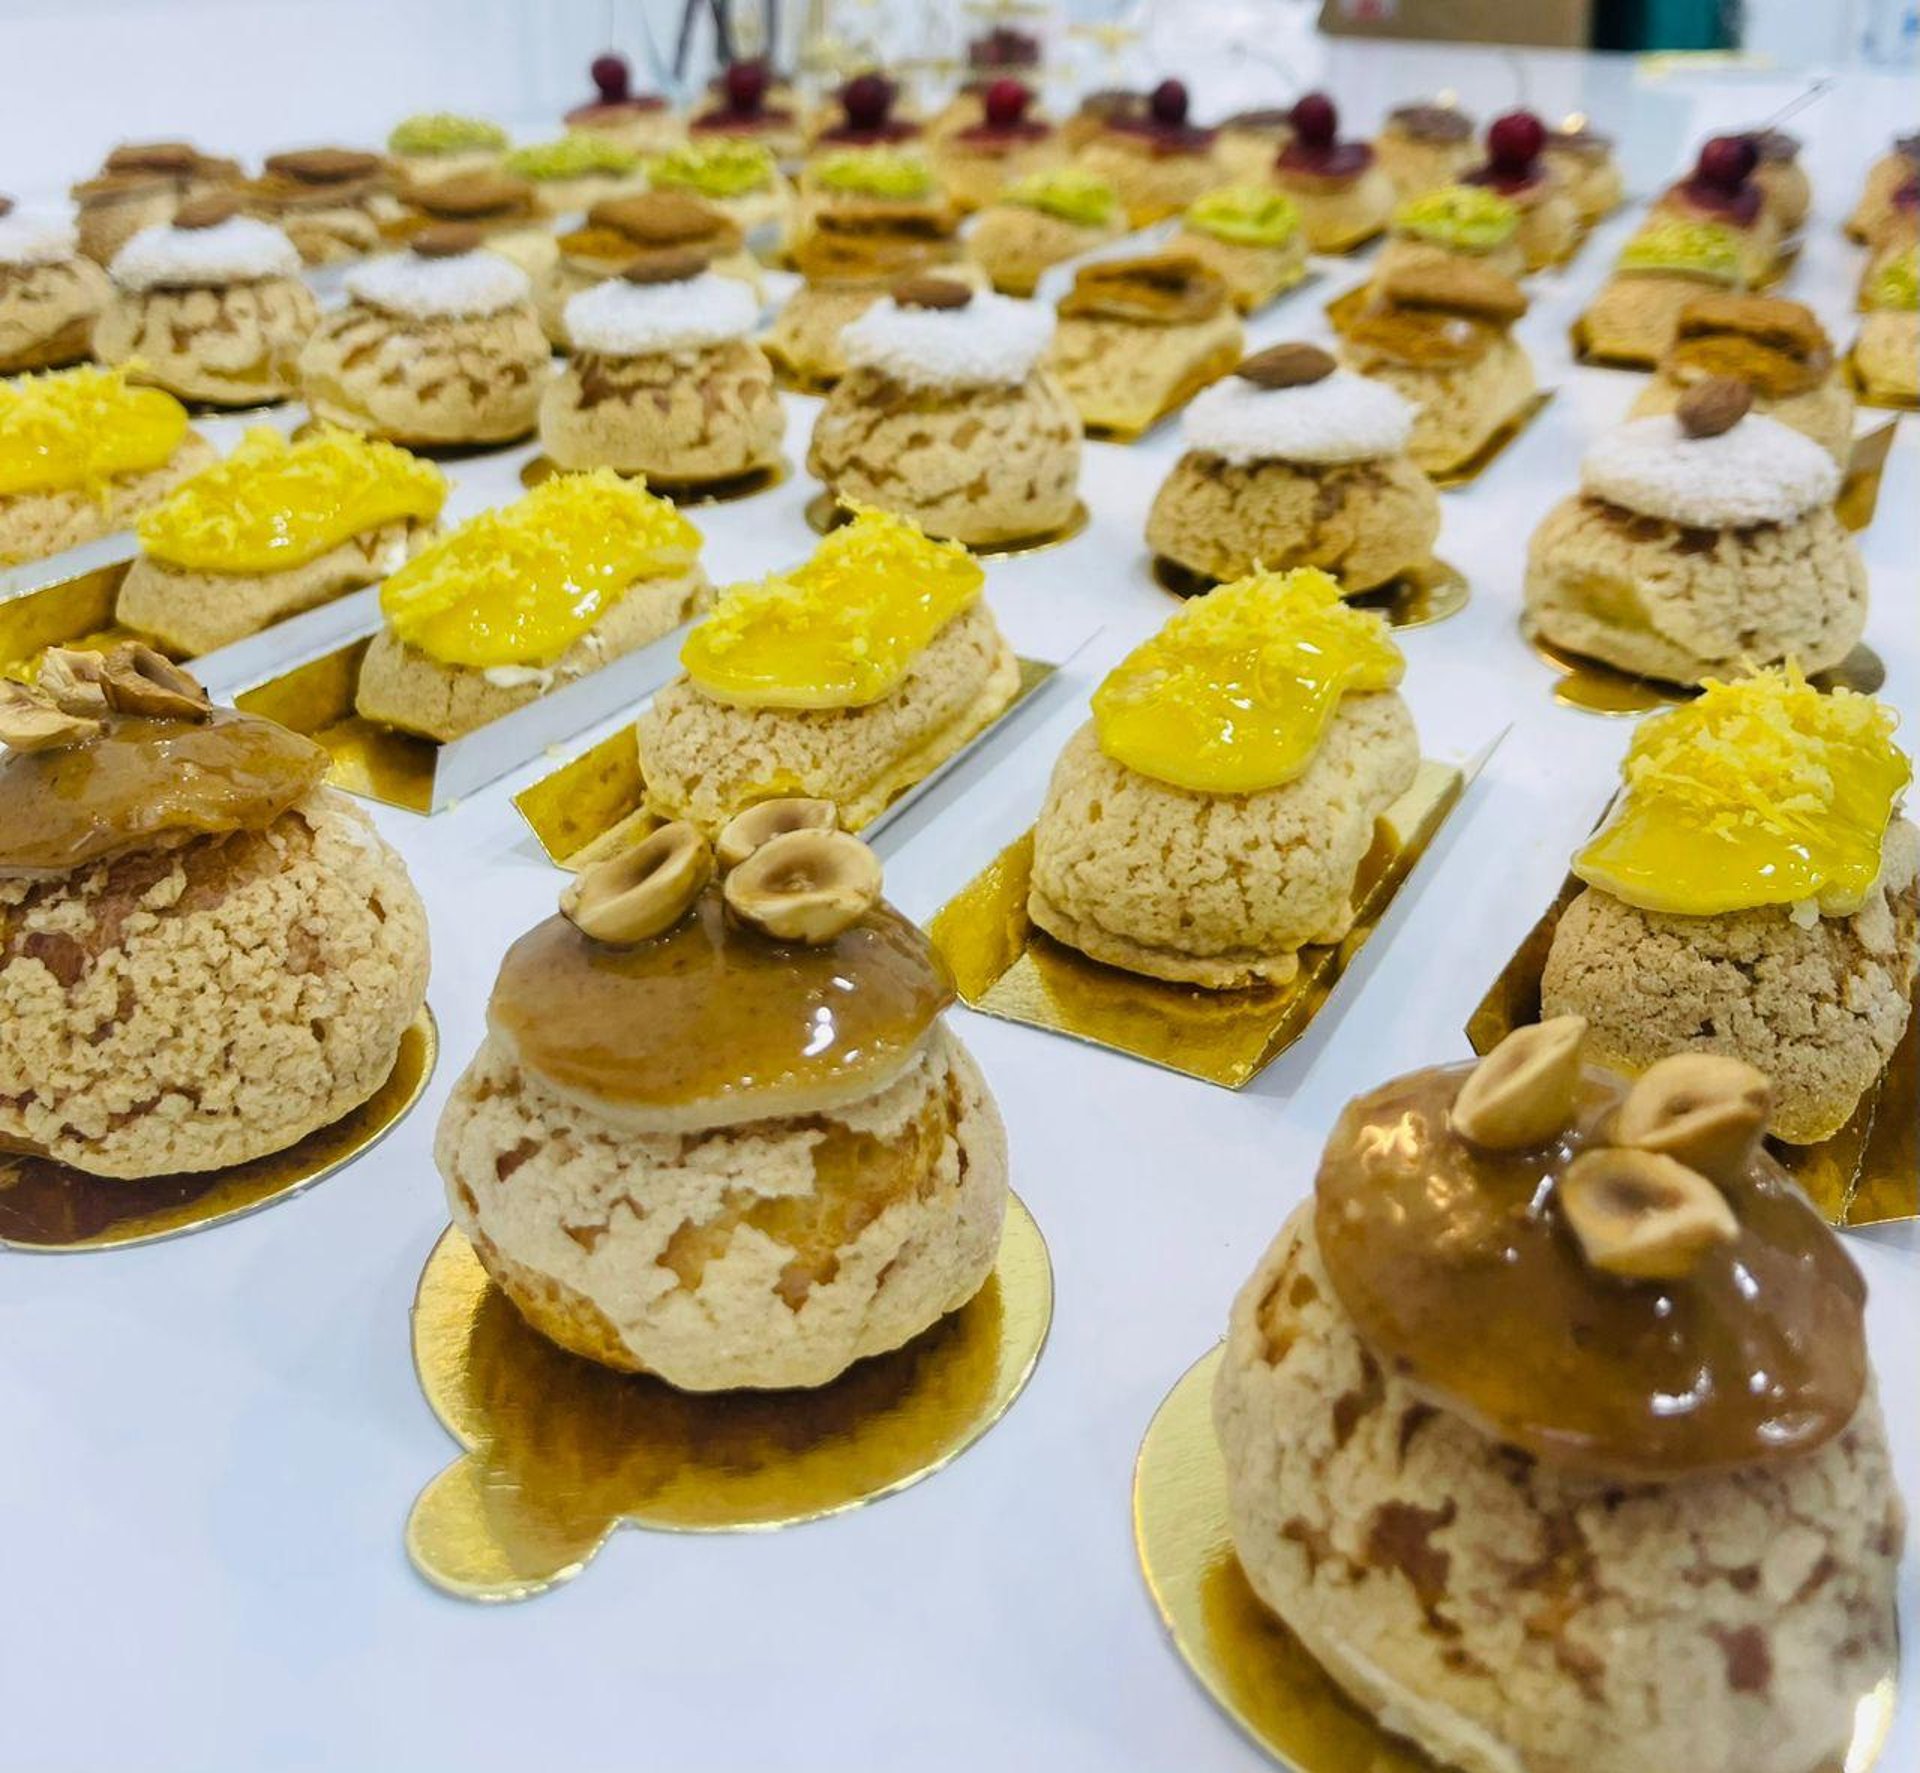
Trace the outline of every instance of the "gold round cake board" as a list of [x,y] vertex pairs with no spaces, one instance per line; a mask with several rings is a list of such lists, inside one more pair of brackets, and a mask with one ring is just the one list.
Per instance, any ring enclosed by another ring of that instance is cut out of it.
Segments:
[[[784,456],[778,463],[719,480],[697,484],[668,483],[637,474],[621,477],[645,482],[647,489],[682,509],[731,502],[755,496],[783,483],[791,468]],[[539,453],[524,463],[519,476],[522,486],[529,490],[566,471],[545,455]]]
[[[1225,1472],[1212,1421],[1212,1392],[1224,1349],[1218,1345],[1185,1373],[1157,1410],[1142,1443],[1135,1469],[1133,1500],[1135,1542],[1146,1583],[1175,1648],[1203,1688],[1246,1735],[1292,1773],[1445,1773],[1436,1762],[1385,1730],[1343,1693],[1284,1625],[1260,1601],[1244,1576],[1229,1535]],[[1891,1673],[1856,1707],[1854,1738],[1844,1758],[1820,1773],[1866,1773],[1877,1763],[1893,1720],[1897,1685]]]
[[[1462,573],[1445,561],[1433,560],[1421,571],[1411,572],[1384,585],[1346,596],[1352,606],[1377,612],[1392,628],[1417,628],[1445,620],[1465,608],[1471,598],[1470,586]],[[1184,600],[1204,595],[1224,582],[1186,568],[1163,556],[1152,556],[1149,574],[1160,588]]]
[[415,1366],[429,1403],[465,1452],[421,1490],[405,1526],[408,1556],[427,1581],[458,1598],[487,1603],[525,1599],[573,1578],[621,1525],[675,1532],[770,1531],[846,1511],[904,1489],[946,1466],[1002,1417],[1034,1371],[1051,1320],[1053,1291],[1049,1257],[1037,1224],[1017,1197],[1011,1197],[996,1267],[975,1299],[898,1351],[865,1360],[820,1390],[693,1394],[648,1377],[621,1374],[564,1352],[528,1327],[486,1274],[464,1234],[451,1226],[438,1240],[422,1275],[412,1313]]
[[[1089,521],[1089,509],[1083,500],[1076,500],[1072,513],[1062,525],[1050,531],[988,544],[966,544],[970,553],[982,558],[1007,558],[1039,552],[1059,545],[1082,533]],[[804,511],[805,519],[816,534],[825,535],[850,520],[851,514],[830,492],[823,490],[808,501]]]
[[404,1034],[390,1076],[364,1105],[280,1152],[219,1171],[130,1180],[97,1177],[42,1157],[0,1157],[0,1247],[37,1252],[79,1252],[123,1248],[182,1235],[240,1218],[300,1193],[329,1177],[374,1146],[412,1107],[432,1074],[438,1051],[437,1026],[425,1005]]
[[[1638,676],[1571,652],[1532,634],[1524,636],[1537,655],[1561,675],[1553,687],[1553,698],[1562,705],[1605,716],[1634,716],[1694,700],[1699,692],[1693,688]],[[1809,681],[1822,692],[1844,687],[1862,694],[1874,694],[1884,685],[1886,672],[1883,660],[1872,648],[1861,642],[1835,667],[1810,675]]]

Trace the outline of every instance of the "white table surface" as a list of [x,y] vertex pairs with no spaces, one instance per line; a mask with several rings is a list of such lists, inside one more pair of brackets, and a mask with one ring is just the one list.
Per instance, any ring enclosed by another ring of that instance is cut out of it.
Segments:
[[[1582,444],[1626,413],[1640,378],[1570,365],[1565,328],[1601,280],[1631,216],[1605,226],[1567,273],[1540,279],[1522,332],[1557,400],[1471,489],[1445,495],[1441,552],[1471,574],[1473,603],[1450,622],[1404,635],[1408,694],[1430,752],[1462,754],[1509,725],[1508,738],[1310,1036],[1238,1096],[1025,1028],[956,1012],[1009,1123],[1015,1182],[1048,1236],[1058,1284],[1054,1331],[1031,1387],[997,1429],[944,1473],[882,1504],[787,1532],[729,1537],[621,1532],[573,1585],[523,1605],[483,1610],[436,1594],[406,1564],[400,1531],[414,1494],[455,1452],[413,1378],[407,1306],[445,1214],[429,1148],[441,1100],[477,1041],[482,1005],[503,947],[551,908],[559,883],[508,803],[543,761],[431,821],[378,809],[430,907],[443,1057],[424,1100],[376,1152],[307,1195],[238,1223],[128,1253],[0,1259],[0,1768],[16,1773],[593,1768],[1227,1771],[1266,1765],[1197,1689],[1163,1638],[1137,1570],[1129,1529],[1130,1467],[1142,1430],[1171,1383],[1221,1333],[1230,1296],[1309,1183],[1323,1133],[1342,1101],[1394,1072],[1465,1055],[1464,1018],[1561,879],[1568,855],[1609,792],[1631,725],[1562,709],[1515,626],[1526,536],[1572,482]],[[1094,521],[1070,546],[988,566],[990,600],[1022,650],[1056,650],[1101,627],[1069,686],[882,839],[891,897],[923,921],[1033,816],[1050,766],[1100,672],[1173,608],[1146,578],[1141,519],[1179,444],[1166,427],[1134,447],[1089,446],[1083,480]],[[1798,81],[1642,80],[1621,60],[1530,57],[1540,103],[1648,120],[1627,145],[1641,193],[1702,131],[1761,115]],[[1847,336],[1858,255],[1836,231],[1864,168],[1913,109],[1910,84],[1855,76],[1804,121],[1819,205],[1789,288]],[[1871,1284],[1869,1323],[1904,1492],[1920,1500],[1920,1237],[1912,1226],[1847,1239]],[[1872,641],[1920,743],[1915,422],[1907,421],[1863,548],[1873,576]],[[1486,108],[1510,98],[1513,64],[1497,54],[1346,47],[1334,57],[1356,119],[1444,83]],[[760,572],[807,549],[799,473],[770,495],[698,514],[716,580]],[[1884,1767],[1920,1767],[1920,1563],[1910,1549],[1902,1574],[1906,1699]],[[1320,303],[1364,274],[1338,261],[1325,279],[1253,321],[1251,342],[1326,335]],[[518,455],[459,465],[457,514],[513,496]],[[815,403],[793,400],[789,446],[799,461]]]

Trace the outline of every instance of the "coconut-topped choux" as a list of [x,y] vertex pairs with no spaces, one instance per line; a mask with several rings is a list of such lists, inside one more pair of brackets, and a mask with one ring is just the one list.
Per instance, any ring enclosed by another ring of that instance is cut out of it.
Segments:
[[1558,923],[1542,977],[1543,1006],[1588,1018],[1595,1054],[1628,1073],[1648,1072],[1671,1055],[1721,1055],[1763,1067],[1775,1080],[1774,1132],[1793,1145],[1818,1142],[1842,1128],[1880,1076],[1907,1026],[1920,944],[1920,831],[1900,813],[1912,766],[1894,742],[1895,712],[1878,701],[1843,690],[1821,695],[1790,665],[1731,683],[1711,682],[1699,700],[1645,719],[1623,762],[1623,793],[1572,867],[1585,886]]
[[745,282],[714,273],[696,252],[677,258],[656,254],[570,298],[563,321],[573,354],[541,396],[540,441],[547,458],[566,470],[605,467],[676,487],[700,487],[777,467],[785,423],[769,360],[753,340],[760,305]]
[[1197,396],[1181,417],[1183,453],[1156,495],[1145,524],[1147,544],[1156,555],[1197,576],[1223,581],[1244,578],[1261,566],[1278,571],[1311,565],[1334,575],[1349,595],[1377,587],[1430,563],[1440,524],[1438,497],[1429,479],[1407,456],[1415,411],[1395,390],[1339,368],[1331,356],[1311,344],[1269,346]]
[[1799,157],[1801,141],[1791,133],[1775,128],[1762,128],[1747,132],[1745,139],[1752,144],[1757,159],[1751,177],[1761,193],[1762,203],[1783,237],[1793,235],[1805,221],[1811,206],[1811,184]]
[[358,714],[380,725],[440,742],[452,741],[659,638],[706,605],[710,588],[698,560],[701,535],[671,504],[607,470],[553,476],[510,505],[483,512],[431,544],[384,580],[380,595],[383,624],[362,659],[355,701]]
[[1853,352],[1853,365],[1865,391],[1876,398],[1911,401],[1920,396],[1920,249],[1911,246],[1885,257],[1867,278],[1861,292],[1865,310]]
[[759,58],[732,61],[714,81],[708,106],[695,111],[687,123],[688,141],[697,151],[728,145],[762,150],[770,160],[797,157],[804,149],[805,133],[791,87],[778,85],[767,63]]
[[1756,411],[1772,417],[1820,443],[1845,470],[1851,454],[1855,404],[1824,328],[1811,310],[1798,302],[1756,295],[1724,294],[1698,296],[1681,311],[1674,342],[1661,360],[1659,372],[1636,401],[1630,416],[1637,417],[1671,411],[1688,388],[1719,376],[1746,382]]
[[0,381],[0,566],[41,559],[115,532],[216,458],[217,451],[193,429],[180,402],[160,389],[132,385],[123,369],[78,368]]
[[1690,175],[1667,189],[1655,202],[1649,221],[1665,218],[1713,225],[1727,230],[1735,246],[1743,283],[1750,285],[1764,282],[1775,269],[1783,230],[1756,177],[1760,151],[1751,136],[1717,136],[1705,143]]
[[1751,397],[1744,382],[1716,379],[1692,385],[1669,414],[1632,420],[1595,442],[1581,464],[1581,489],[1550,511],[1529,543],[1522,624],[1535,639],[1632,673],[1679,684],[1696,684],[1791,659],[1811,673],[1837,666],[1860,640],[1867,610],[1867,575],[1855,545],[1832,507],[1842,476],[1834,458],[1816,442],[1772,417],[1748,414]]
[[1548,130],[1542,154],[1572,201],[1584,227],[1592,227],[1615,211],[1625,198],[1624,181],[1614,153],[1613,138],[1593,130],[1583,116],[1576,115]]
[[931,273],[905,281],[843,330],[840,341],[848,372],[834,385],[815,423],[806,465],[838,499],[903,515],[928,535],[979,546],[1055,532],[1069,522],[1078,499],[1081,419],[1065,389],[1043,363],[1056,324],[1051,308],[987,292]]
[[1734,231],[1721,223],[1655,211],[1623,247],[1608,282],[1599,290],[1576,326],[1578,341],[1594,355],[1622,363],[1653,367],[1671,345],[1681,312],[1702,295],[1744,292],[1750,283]]
[[111,297],[111,284],[99,266],[79,252],[73,224],[50,216],[35,216],[17,210],[11,199],[0,197],[0,376],[67,367],[90,358],[93,323]]
[[250,405],[286,397],[297,390],[297,354],[320,317],[314,297],[301,276],[301,256],[284,231],[241,213],[237,194],[227,191],[188,200],[177,207],[172,222],[141,230],[115,257],[109,271],[115,291],[94,325],[93,351],[102,362],[127,365],[132,375],[185,399],[215,405]]
[[419,233],[449,225],[474,231],[490,251],[517,264],[531,276],[539,276],[551,265],[556,250],[549,217],[542,213],[533,183],[495,169],[473,171],[405,184],[399,189],[399,213],[385,229],[398,243],[409,243]]
[[1526,271],[1540,271],[1566,261],[1578,246],[1583,226],[1580,213],[1553,166],[1543,155],[1548,135],[1538,116],[1523,110],[1506,113],[1489,126],[1486,138],[1487,160],[1461,174],[1461,184],[1494,192],[1516,207],[1518,224],[1514,238],[1523,256]]
[[1290,198],[1263,182],[1217,186],[1188,206],[1167,250],[1191,257],[1224,277],[1237,310],[1250,314],[1302,280],[1307,270],[1307,252],[1298,209]]
[[606,132],[575,129],[554,140],[515,148],[502,157],[502,171],[510,177],[524,180],[532,187],[537,208],[544,216],[562,216],[586,210],[594,202],[645,188],[641,150]]
[[1339,115],[1330,97],[1315,91],[1298,100],[1292,110],[1293,138],[1275,160],[1270,177],[1298,205],[1308,247],[1317,252],[1344,253],[1373,238],[1387,226],[1395,202],[1395,188],[1369,143],[1338,138]]
[[660,94],[634,90],[629,61],[617,53],[604,53],[593,60],[589,70],[596,95],[586,103],[566,111],[563,120],[568,131],[606,136],[621,146],[645,154],[675,145],[684,136],[681,120],[668,100]]
[[1364,301],[1341,321],[1340,356],[1350,368],[1399,390],[1418,410],[1408,453],[1429,474],[1443,474],[1469,463],[1524,411],[1536,388],[1532,363],[1511,328],[1527,309],[1527,298],[1512,280],[1462,259],[1388,266],[1374,280]]
[[198,683],[149,647],[125,644],[105,653],[52,650],[42,656],[35,685],[0,685],[0,1104],[0,1142],[95,1175],[131,1180],[224,1168],[282,1150],[369,1100],[393,1069],[401,1039],[421,1007],[428,970],[426,917],[401,861],[352,802],[322,785],[329,760],[315,743],[259,717],[211,707]]
[[1131,226],[1142,227],[1177,214],[1215,185],[1227,182],[1230,175],[1218,155],[1216,134],[1189,121],[1189,93],[1181,80],[1162,80],[1147,97],[1144,112],[1123,111],[1106,118],[1097,132],[1077,150],[1076,165],[1114,187]]
[[1401,204],[1453,184],[1480,159],[1474,144],[1475,124],[1471,115],[1455,103],[1416,100],[1391,109],[1373,143],[1378,162],[1393,186],[1395,198]]
[[797,793],[832,802],[845,829],[858,830],[995,720],[1018,693],[1019,664],[982,597],[984,575],[977,561],[956,544],[933,541],[902,518],[864,509],[821,540],[811,558],[790,572],[728,588],[691,632],[681,654],[685,674],[660,691],[636,723],[650,810],[717,834],[735,814],[764,800]]
[[694,198],[710,206],[748,237],[765,230],[770,236],[760,250],[781,247],[792,224],[794,197],[792,189],[780,172],[773,150],[763,142],[729,134],[695,134],[687,144],[651,159],[647,164],[648,187],[657,192]]
[[1006,185],[1064,164],[1067,150],[1056,127],[1032,113],[1034,90],[1017,79],[1003,77],[990,82],[981,94],[983,116],[936,139],[931,150],[934,167],[950,199],[963,211],[970,212],[992,203]]
[[230,644],[304,610],[376,583],[405,562],[429,538],[448,491],[439,469],[387,443],[328,428],[294,442],[271,428],[255,427],[227,459],[200,472],[140,517],[135,528],[141,549],[120,584],[115,611],[118,623],[146,636],[175,657],[191,658]]
[[1216,152],[1226,178],[1237,183],[1264,182],[1277,155],[1293,138],[1291,107],[1261,107],[1236,112],[1221,120],[1216,127]]
[[244,212],[279,227],[293,241],[304,265],[323,266],[355,261],[380,250],[382,222],[398,212],[388,162],[371,152],[337,147],[316,147],[268,155],[260,175],[241,188]]
[[825,1386],[857,1361],[900,1347],[975,1296],[996,1261],[1008,1191],[1004,1128],[973,1060],[941,1019],[953,987],[923,934],[882,899],[880,862],[815,802],[772,801],[740,815],[714,850],[693,826],[673,823],[576,878],[553,915],[508,949],[490,998],[482,1047],[451,1093],[435,1146],[453,1217],[491,1276],[534,1330],[581,1357],[697,1392]]
[[1867,172],[1860,197],[1846,224],[1847,232],[1858,241],[1870,241],[1877,231],[1896,193],[1920,175],[1920,131],[1896,139],[1888,151],[1873,163]]
[[315,418],[405,445],[447,447],[510,442],[533,430],[550,356],[525,271],[484,247],[476,231],[449,223],[415,233],[408,249],[352,269],[346,276],[347,303],[323,317],[299,356],[301,392]]
[[186,142],[125,143],[111,150],[98,174],[72,187],[79,251],[102,266],[110,265],[122,247],[143,229],[168,224],[181,203],[237,186],[243,177],[238,162],[204,154]]
[[1057,763],[1034,834],[1028,913],[1038,929],[1100,962],[1154,978],[1223,990],[1294,979],[1302,946],[1338,941],[1351,927],[1356,875],[1374,840],[1377,817],[1411,785],[1419,763],[1412,716],[1397,691],[1404,663],[1380,616],[1342,604],[1339,585],[1321,571],[1306,569],[1282,575],[1261,571],[1183,604],[1162,629],[1111,672],[1093,697],[1093,720],[1071,739]]
[[449,113],[422,113],[402,120],[391,129],[386,144],[391,164],[404,179],[417,183],[429,183],[470,173],[495,173],[511,141],[506,131],[490,121]]
[[643,276],[656,266],[673,266],[693,256],[718,274],[740,281],[757,314],[759,272],[744,246],[740,226],[712,204],[684,192],[664,190],[601,200],[589,209],[581,225],[558,235],[555,258],[535,279],[535,305],[548,336],[560,348],[571,347],[564,317],[567,303],[576,295],[630,271]]
[[966,255],[981,267],[996,290],[1008,295],[1031,296],[1046,269],[1120,237],[1126,229],[1116,192],[1106,182],[1070,166],[1032,175],[1002,187],[995,200],[976,214],[965,238]]
[[1105,260],[1082,267],[1058,308],[1059,322],[1047,361],[1089,429],[1140,432],[1200,388],[1229,371],[1244,353],[1244,334],[1223,277],[1186,254],[1164,253],[1135,258]]
[[1232,1542],[1249,1585],[1355,1704],[1436,1764],[1473,1773],[1811,1772],[1839,1764],[1853,1736],[1855,1708],[1895,1664],[1895,1588],[1904,1527],[1864,1335],[1865,1284],[1834,1233],[1760,1143],[1772,1092],[1766,1074],[1728,1060],[1674,1059],[1629,1085],[1576,1016],[1516,1030],[1480,1062],[1422,1069],[1358,1096],[1334,1123],[1313,1187],[1235,1298],[1213,1398]]
[[1376,274],[1396,266],[1458,257],[1513,279],[1525,274],[1528,267],[1520,239],[1521,211],[1515,201],[1483,185],[1454,184],[1432,188],[1396,205],[1390,235],[1376,262]]

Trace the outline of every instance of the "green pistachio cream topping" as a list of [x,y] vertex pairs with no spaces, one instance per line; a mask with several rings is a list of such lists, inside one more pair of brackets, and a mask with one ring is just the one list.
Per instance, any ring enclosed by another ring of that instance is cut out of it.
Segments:
[[1111,223],[1117,210],[1117,195],[1111,186],[1097,177],[1070,168],[1028,175],[1004,187],[998,201],[1020,207],[1029,208],[1073,224],[1090,227],[1104,227]]
[[1189,207],[1185,215],[1186,226],[1232,244],[1259,247],[1279,247],[1288,244],[1299,231],[1300,220],[1297,205],[1283,192],[1251,184],[1223,186],[1202,196]]
[[654,159],[648,167],[649,181],[654,188],[682,190],[713,198],[732,198],[771,188],[777,167],[772,152],[760,142],[724,140],[675,148]]
[[486,120],[445,113],[426,113],[407,118],[394,127],[388,139],[389,150],[398,154],[424,156],[476,151],[498,151],[506,149],[510,140],[505,130]]
[[1740,273],[1739,243],[1731,230],[1715,222],[1669,220],[1652,222],[1629,241],[1619,257],[1620,270],[1687,273],[1726,283],[1738,282]]
[[1513,238],[1520,222],[1518,206],[1498,193],[1473,186],[1451,185],[1421,195],[1402,204],[1394,213],[1393,224],[1398,233],[1461,251],[1485,253],[1497,248]]
[[505,172],[534,181],[574,179],[598,174],[621,175],[634,171],[641,161],[638,153],[604,134],[582,131],[569,133],[554,141],[522,147],[509,153],[502,162]]
[[918,156],[885,149],[859,149],[831,153],[820,158],[812,168],[813,178],[821,188],[839,193],[887,199],[914,200],[931,196],[936,184],[929,164]]

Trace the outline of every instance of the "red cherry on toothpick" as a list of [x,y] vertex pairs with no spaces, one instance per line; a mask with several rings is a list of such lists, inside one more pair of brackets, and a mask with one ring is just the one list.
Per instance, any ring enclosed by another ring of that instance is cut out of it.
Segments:
[[1750,138],[1742,136],[1719,136],[1710,139],[1700,150],[1695,175],[1706,182],[1727,191],[1737,190],[1753,172],[1758,162],[1758,152]]
[[761,108],[769,86],[767,66],[759,60],[744,60],[731,63],[724,72],[724,90],[729,108],[735,112],[746,113],[756,112]]
[[1032,100],[1032,92],[1019,80],[1002,78],[993,80],[985,89],[982,100],[986,123],[997,128],[1012,128],[1021,122]]
[[1494,120],[1488,129],[1486,138],[1489,157],[1492,163],[1503,170],[1522,171],[1529,167],[1545,148],[1546,130],[1540,119],[1531,112],[1521,110],[1507,113]]
[[1190,101],[1188,90],[1181,80],[1169,78],[1159,82],[1149,96],[1149,112],[1154,121],[1162,125],[1175,128],[1183,126],[1187,119]]
[[603,103],[619,103],[630,97],[630,69],[626,57],[609,51],[595,58],[590,67],[591,77]]
[[857,129],[870,130],[881,128],[886,123],[894,97],[892,83],[879,73],[870,72],[853,77],[841,88],[840,99],[848,124]]
[[1309,147],[1328,147],[1334,142],[1338,128],[1338,113],[1331,99],[1325,93],[1313,92],[1302,97],[1292,106],[1291,123],[1297,140]]

